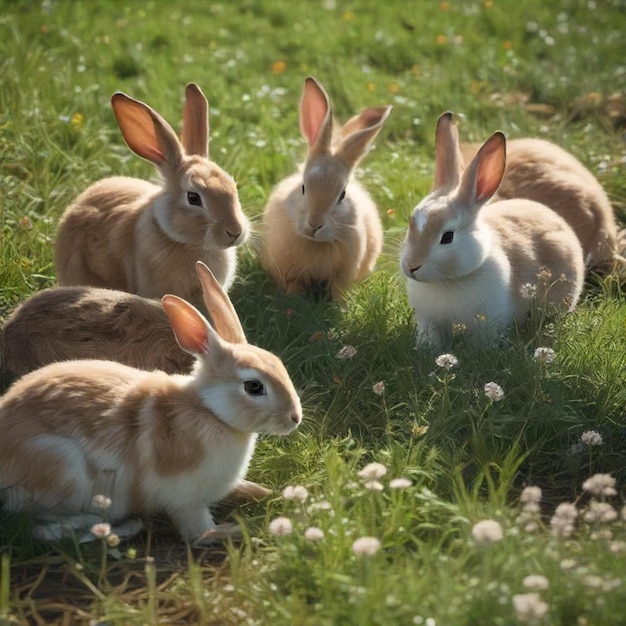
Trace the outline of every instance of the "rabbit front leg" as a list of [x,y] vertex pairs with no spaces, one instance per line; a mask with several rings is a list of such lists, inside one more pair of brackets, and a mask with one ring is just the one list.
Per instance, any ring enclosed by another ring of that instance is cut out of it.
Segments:
[[169,514],[172,521],[179,531],[183,539],[193,545],[209,545],[214,543],[223,541],[228,538],[235,538],[241,535],[239,527],[235,524],[216,524],[212,517],[208,508],[204,503],[199,503],[195,505],[191,504],[187,504],[184,509],[169,510]]

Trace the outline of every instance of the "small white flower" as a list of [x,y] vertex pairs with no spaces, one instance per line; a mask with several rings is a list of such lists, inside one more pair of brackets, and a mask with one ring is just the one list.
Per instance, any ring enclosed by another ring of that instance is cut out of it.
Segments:
[[487,397],[495,402],[501,401],[504,396],[504,391],[499,385],[494,382],[490,382],[485,384],[484,388],[484,392]]
[[542,492],[540,488],[536,486],[527,486],[522,492],[520,496],[520,501],[524,504],[538,504],[541,500],[542,496]]
[[312,503],[308,508],[308,512],[312,512],[320,510],[324,511],[328,511],[332,510],[332,506],[329,501],[324,500]]
[[596,431],[590,430],[582,433],[580,440],[582,444],[590,446],[599,446],[603,444],[603,439],[601,434]]
[[535,284],[529,283],[525,283],[520,290],[522,298],[531,300],[536,297],[537,288]]
[[362,537],[355,540],[352,545],[352,550],[356,555],[370,556],[374,555],[381,547],[381,543],[378,538],[373,537],[369,537],[365,536],[367,537]]
[[103,495],[97,495],[93,497],[92,503],[94,507],[102,509],[109,509],[112,503],[111,499]]
[[98,523],[91,526],[90,532],[96,537],[101,539],[105,538],[111,534],[111,525],[108,523]]
[[435,362],[437,366],[445,369],[448,371],[453,367],[458,364],[458,360],[456,356],[452,354],[441,354],[436,358]]
[[338,352],[335,358],[343,360],[352,359],[356,355],[357,351],[355,347],[350,345],[344,345]]
[[523,578],[522,584],[528,589],[535,591],[540,591],[545,590],[549,588],[549,583],[548,579],[544,576],[540,575],[530,575]]
[[271,521],[268,527],[270,533],[276,536],[287,536],[293,532],[293,525],[290,519],[286,517],[277,517]]
[[593,523],[604,523],[611,522],[617,519],[618,515],[617,511],[608,503],[591,500],[588,508],[584,515],[584,520]]
[[366,480],[376,480],[381,478],[387,473],[387,469],[382,463],[373,462],[368,464],[358,472],[359,477]]
[[111,533],[106,537],[106,541],[109,547],[113,548],[118,547],[121,541],[119,536],[117,534]]
[[548,365],[553,362],[555,357],[555,353],[553,349],[548,347],[537,347],[534,352],[534,359],[544,364]]
[[304,536],[306,540],[313,542],[321,541],[325,537],[323,530],[317,527],[310,527],[305,530]]
[[410,487],[412,485],[412,481],[410,479],[403,477],[398,477],[390,481],[389,486],[392,489],[401,489]]
[[383,484],[376,480],[365,481],[364,486],[365,488],[372,491],[376,491],[381,492],[384,488]]
[[295,486],[289,485],[285,487],[282,493],[282,497],[287,500],[297,500],[303,503],[307,500],[308,496],[308,490],[303,486],[299,485]]
[[513,595],[513,603],[516,613],[517,619],[523,622],[535,622],[543,617],[548,610],[548,605],[542,601],[538,593],[532,592],[530,593]]
[[375,383],[372,388],[374,393],[379,396],[383,395],[383,394],[385,390],[385,383],[382,381],[378,381],[380,382]]
[[615,479],[609,474],[598,474],[600,473],[594,475],[585,481],[582,486],[584,491],[591,493],[592,496],[599,498],[613,496],[617,494],[615,487]]
[[471,532],[474,539],[478,544],[489,544],[501,541],[503,537],[503,530],[500,524],[494,520],[489,519],[485,520],[481,520],[474,525]]

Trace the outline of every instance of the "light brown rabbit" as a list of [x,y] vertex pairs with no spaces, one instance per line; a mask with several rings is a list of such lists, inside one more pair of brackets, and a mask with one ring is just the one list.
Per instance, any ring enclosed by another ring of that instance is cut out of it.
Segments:
[[178,295],[201,307],[200,291],[192,269],[199,258],[206,263],[227,291],[236,274],[236,246],[246,241],[249,229],[248,221],[241,209],[236,185],[232,178],[208,158],[208,102],[197,85],[190,83],[187,87],[183,118],[182,144],[169,124],[150,107],[120,92],[113,95],[112,106],[123,136],[131,150],[157,167],[163,178],[161,185],[126,177],[112,177],[97,182],[82,193],[64,213],[59,226],[55,249],[57,278],[60,285],[86,285],[118,289],[151,298],[158,298],[167,293]]
[[363,186],[352,178],[354,169],[390,113],[392,106],[366,109],[339,128],[334,129],[334,120],[328,96],[322,86],[310,76],[305,83],[300,106],[300,129],[308,144],[308,155],[302,171],[288,177],[278,184],[269,197],[263,216],[264,244],[260,256],[262,266],[280,287],[290,294],[321,290],[328,292],[332,298],[340,298],[352,285],[370,274],[382,249],[383,231],[376,205]]
[[[609,198],[598,180],[577,158],[552,142],[535,138],[522,138],[507,141],[507,159],[505,175],[493,201],[517,198],[525,198],[545,204],[566,220],[576,233],[582,245],[587,269],[603,274],[611,273],[618,251],[616,219]],[[462,147],[463,155],[469,159],[473,156],[479,146],[465,143]]]
[[236,313],[225,292],[205,265],[198,264],[198,273],[210,304],[211,324],[189,303],[173,295],[165,295],[162,302],[180,346],[199,359],[191,375],[169,375],[159,371],[147,372],[110,361],[86,360],[50,364],[19,379],[0,401],[0,493],[7,511],[25,511],[47,520],[58,518],[60,526],[68,519],[78,528],[82,518],[88,525],[98,513],[92,498],[102,494],[112,501],[106,517],[113,524],[123,523],[129,516],[147,516],[159,512],[168,514],[184,539],[191,542],[206,541],[236,532],[230,525],[216,527],[208,507],[227,495],[244,476],[255,446],[256,432],[285,435],[296,429],[302,418],[301,403],[282,361],[273,354],[248,344]]
[[489,202],[497,190],[505,171],[506,143],[503,133],[494,133],[482,146],[467,168],[462,168],[457,129],[449,112],[439,118],[436,132],[434,189],[414,209],[400,256],[401,268],[407,279],[408,299],[415,312],[419,341],[440,348],[450,337],[453,325],[464,326],[472,339],[478,342],[492,340],[515,323],[524,323],[531,309],[533,289],[538,303],[542,307],[547,303],[570,310],[576,305],[583,286],[584,274],[583,252],[575,233],[563,218],[543,204],[524,199]]

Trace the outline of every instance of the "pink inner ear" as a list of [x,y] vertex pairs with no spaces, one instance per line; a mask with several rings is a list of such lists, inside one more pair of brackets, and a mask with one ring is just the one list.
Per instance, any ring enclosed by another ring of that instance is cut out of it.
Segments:
[[301,103],[300,120],[300,124],[301,132],[311,147],[316,142],[322,125],[327,115],[329,108],[328,102],[326,97],[315,82],[311,80],[307,80]]
[[504,136],[500,134],[494,134],[484,145],[480,151],[480,160],[477,174],[476,187],[476,200],[480,202],[485,202],[495,194],[502,180],[504,174],[506,161]]
[[191,305],[185,301],[175,296],[165,295],[162,300],[164,308],[170,320],[171,325],[180,346],[185,350],[191,353],[199,355],[209,354],[209,340],[207,324],[198,311]]

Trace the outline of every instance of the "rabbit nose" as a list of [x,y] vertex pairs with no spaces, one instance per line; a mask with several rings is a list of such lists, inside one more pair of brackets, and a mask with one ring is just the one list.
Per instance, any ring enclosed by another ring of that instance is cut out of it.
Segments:
[[233,242],[237,240],[241,235],[241,230],[238,231],[233,233],[228,230],[226,230],[226,234],[230,237]]
[[293,423],[297,425],[301,422],[301,415],[298,413],[292,413],[290,417]]
[[423,265],[419,265],[414,267],[409,267],[409,270],[411,274],[413,274],[419,270],[422,266]]
[[309,226],[313,232],[314,233],[316,232],[324,226],[324,225],[323,221],[321,224],[317,225],[312,224],[310,221],[308,222]]

